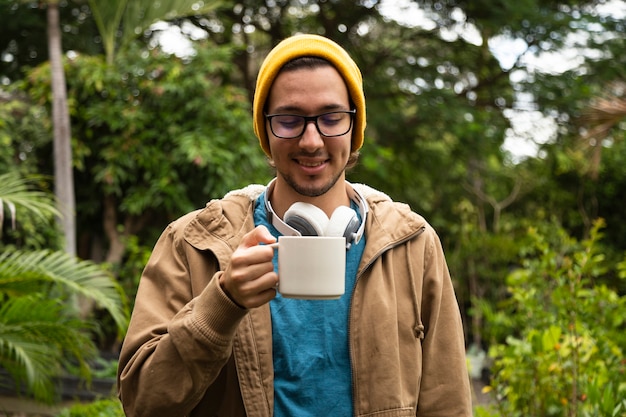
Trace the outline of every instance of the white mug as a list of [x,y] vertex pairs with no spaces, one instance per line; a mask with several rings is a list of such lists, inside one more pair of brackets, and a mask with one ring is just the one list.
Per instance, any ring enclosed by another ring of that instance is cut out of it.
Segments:
[[278,246],[278,273],[279,277],[278,290],[283,297],[305,299],[336,299],[341,297],[345,291],[346,237],[298,236],[279,236],[278,243],[271,246]]

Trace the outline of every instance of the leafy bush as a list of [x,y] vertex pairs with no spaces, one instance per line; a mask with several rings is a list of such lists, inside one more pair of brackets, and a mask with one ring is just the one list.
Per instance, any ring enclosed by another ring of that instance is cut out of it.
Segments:
[[125,417],[120,401],[115,398],[111,398],[109,399],[103,399],[87,404],[77,404],[69,408],[63,410],[56,417]]
[[490,409],[478,409],[478,416],[626,416],[626,337],[623,330],[626,323],[626,298],[601,283],[601,277],[611,271],[604,265],[604,257],[599,248],[601,221],[597,221],[592,230],[590,238],[579,243],[562,232],[557,233],[556,243],[550,243],[547,238],[532,230],[528,233],[533,243],[526,249],[522,267],[509,275],[507,281],[510,298],[496,310],[485,311],[485,315],[498,334],[508,334],[504,342],[493,345],[489,352],[494,361],[492,381],[489,388],[494,396],[496,405]]

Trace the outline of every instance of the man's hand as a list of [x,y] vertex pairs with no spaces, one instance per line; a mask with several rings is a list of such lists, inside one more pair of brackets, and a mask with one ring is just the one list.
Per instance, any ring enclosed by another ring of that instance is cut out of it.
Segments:
[[229,297],[240,306],[246,308],[252,308],[260,306],[268,302],[276,296],[276,285],[278,281],[278,275],[273,271],[273,262],[274,248],[260,243],[270,244],[277,241],[264,226],[258,226],[244,236],[231,258],[230,263],[220,278],[220,285]]

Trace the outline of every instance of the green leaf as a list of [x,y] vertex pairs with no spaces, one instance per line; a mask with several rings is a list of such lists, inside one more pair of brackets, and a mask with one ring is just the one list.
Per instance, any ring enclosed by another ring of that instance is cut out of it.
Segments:
[[553,351],[558,345],[560,340],[561,334],[561,328],[557,326],[551,326],[546,330],[542,333],[543,351]]

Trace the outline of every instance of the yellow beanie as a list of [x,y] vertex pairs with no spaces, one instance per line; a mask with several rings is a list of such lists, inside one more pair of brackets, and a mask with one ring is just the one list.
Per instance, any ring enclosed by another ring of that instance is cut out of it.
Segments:
[[319,57],[327,60],[336,68],[343,78],[347,86],[350,97],[356,108],[355,122],[353,127],[351,151],[356,151],[362,147],[366,122],[366,112],[361,72],[350,56],[341,46],[329,39],[321,36],[305,34],[292,36],[284,40],[274,47],[266,57],[259,71],[253,103],[253,126],[256,135],[259,139],[261,147],[267,155],[271,156],[264,114],[264,108],[271,87],[281,68],[290,61],[300,57],[309,56]]

